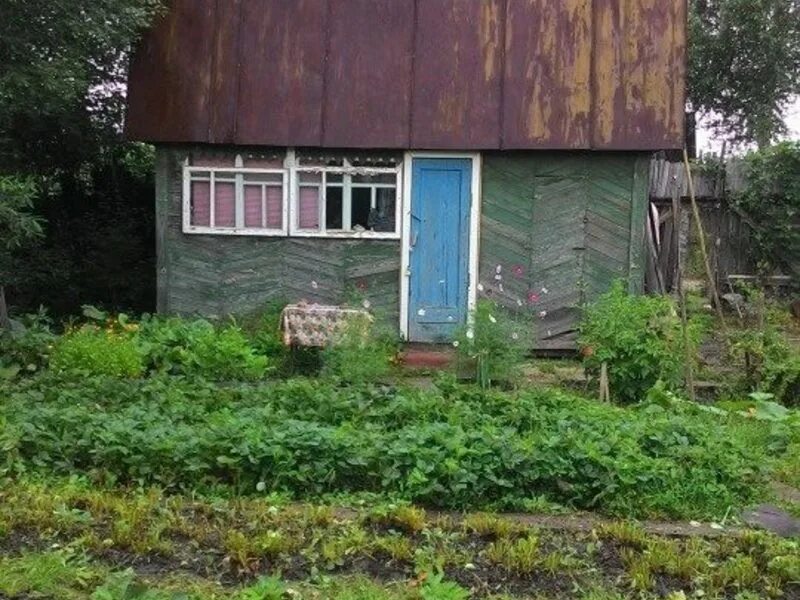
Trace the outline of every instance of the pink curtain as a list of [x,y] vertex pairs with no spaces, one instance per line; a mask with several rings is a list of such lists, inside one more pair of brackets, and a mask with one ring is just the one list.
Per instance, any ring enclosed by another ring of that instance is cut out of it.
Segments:
[[206,227],[210,226],[210,182],[192,182],[191,187],[191,219],[190,221],[192,226]]
[[235,227],[236,222],[235,215],[235,183],[223,183],[217,182],[215,185],[215,226],[220,227]]
[[299,227],[302,229],[310,229],[317,230],[320,228],[319,217],[319,188],[313,187],[300,187],[299,200]]
[[247,228],[262,228],[262,189],[260,185],[258,186],[244,186],[244,223]]
[[283,189],[278,187],[266,187],[266,205],[267,227],[273,229],[281,229],[283,226]]

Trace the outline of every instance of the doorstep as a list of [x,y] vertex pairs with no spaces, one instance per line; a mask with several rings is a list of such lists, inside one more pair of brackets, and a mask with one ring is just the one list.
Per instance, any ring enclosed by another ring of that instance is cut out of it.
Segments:
[[450,370],[456,363],[456,354],[455,350],[451,345],[433,344],[409,343],[404,345],[399,355],[400,365],[405,368],[415,370]]

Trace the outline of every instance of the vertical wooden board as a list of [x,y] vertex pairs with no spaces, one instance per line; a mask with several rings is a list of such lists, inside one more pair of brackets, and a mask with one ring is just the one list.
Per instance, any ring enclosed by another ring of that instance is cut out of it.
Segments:
[[236,143],[243,144],[317,146],[322,144],[321,126],[328,0],[299,0],[285,1],[263,0],[247,0],[242,6],[242,22],[247,25],[242,27],[240,43],[240,76],[236,136]]
[[631,190],[630,258],[629,265],[629,292],[639,294],[644,292],[645,231],[649,201],[648,193],[649,185],[649,171],[650,155],[639,155],[635,160],[633,167],[634,174]]
[[170,267],[169,260],[169,252],[170,246],[167,235],[169,224],[170,196],[170,161],[172,157],[171,153],[167,148],[158,147],[156,151],[155,170],[155,194],[156,234],[155,238],[156,248],[156,308],[159,313],[169,312]]
[[212,67],[210,81],[210,114],[208,138],[210,143],[232,143],[235,137],[236,117],[238,98],[239,68],[239,40],[242,0],[228,0],[217,4],[215,26],[213,30],[214,44]]
[[533,165],[529,157],[513,157],[501,154],[484,155],[482,178],[482,205],[479,268],[479,279],[483,288],[482,295],[515,310],[528,306],[528,296],[531,289],[531,246],[534,181]]
[[592,20],[592,0],[508,0],[508,12],[506,23],[503,123],[502,146],[510,149],[529,148],[576,149],[590,147]]
[[411,79],[411,57],[413,38],[414,0],[331,0],[330,41],[327,64],[324,115],[324,145],[328,147],[359,147],[404,148],[409,146],[409,110]]
[[213,31],[216,12],[216,0],[173,0],[170,10],[142,40],[131,62],[128,90],[127,135],[133,139],[145,139],[152,142],[180,142],[206,139],[208,132],[211,65],[214,51],[213,37],[206,32]]
[[595,0],[594,33],[595,60],[593,70],[594,104],[593,147],[599,149],[643,149],[676,148],[683,145],[684,128],[686,21],[686,0]]
[[447,149],[498,148],[500,137],[500,99],[501,95],[504,16],[505,0],[417,0],[416,32],[414,54],[412,104],[411,147],[419,149]]

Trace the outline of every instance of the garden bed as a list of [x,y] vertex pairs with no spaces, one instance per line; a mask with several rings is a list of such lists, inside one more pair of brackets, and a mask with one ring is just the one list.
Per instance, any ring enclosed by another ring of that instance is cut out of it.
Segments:
[[[679,597],[703,594],[710,598],[800,598],[800,551],[797,543],[754,532],[711,538],[696,536],[678,538],[651,534],[632,522],[610,522],[584,532],[546,530],[485,513],[469,513],[458,519],[431,515],[409,505],[369,504],[343,515],[326,505],[288,504],[275,499],[206,499],[164,495],[158,491],[102,491],[76,479],[70,482],[49,480],[45,483],[7,482],[0,494],[0,597],[88,598],[93,589],[122,579],[145,585],[150,596],[93,596],[93,600],[118,597],[166,600],[179,591],[197,599],[272,600],[287,598],[338,598],[350,600],[454,600],[470,598],[583,598],[590,599]],[[255,593],[259,586],[285,590],[274,595]],[[279,576],[282,582],[259,582],[260,578]]]

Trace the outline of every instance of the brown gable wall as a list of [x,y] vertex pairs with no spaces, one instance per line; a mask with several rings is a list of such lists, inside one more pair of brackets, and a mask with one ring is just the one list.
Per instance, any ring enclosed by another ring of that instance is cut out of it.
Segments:
[[529,149],[657,150],[683,147],[686,41],[686,0],[172,0],[171,9],[143,40],[131,66],[127,131],[130,138],[150,141],[360,148],[458,149],[462,150]]

